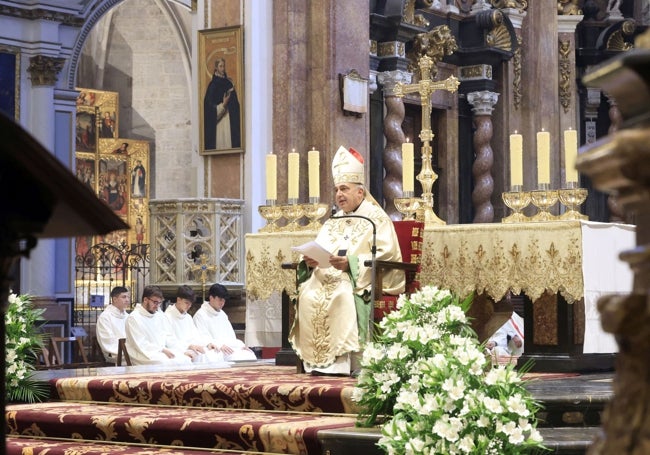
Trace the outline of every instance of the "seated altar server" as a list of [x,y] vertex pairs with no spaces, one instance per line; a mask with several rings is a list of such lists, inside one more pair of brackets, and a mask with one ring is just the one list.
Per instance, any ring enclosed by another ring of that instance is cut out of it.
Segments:
[[164,314],[168,318],[175,336],[185,348],[193,351],[197,354],[193,361],[195,363],[216,363],[224,361],[222,352],[212,343],[205,337],[203,337],[194,324],[192,316],[188,312],[195,300],[195,294],[191,287],[184,285],[178,288],[175,304],[168,306]]
[[215,283],[210,287],[209,294],[209,301],[203,303],[193,317],[195,325],[204,337],[208,337],[211,341],[223,354],[225,361],[257,360],[256,354],[241,341],[237,337],[226,313],[222,310],[229,296],[227,289],[221,284]]
[[158,286],[149,285],[144,288],[143,293],[142,303],[137,304],[135,308],[126,319],[126,346],[133,365],[154,364],[191,364],[192,360],[196,355],[194,351],[186,349],[174,335],[170,324],[168,320],[160,309],[163,299],[163,293]]
[[[364,344],[368,341],[370,316],[373,312],[373,303],[369,301],[373,269],[364,265],[365,261],[372,258],[372,245],[376,242],[376,260],[402,261],[401,253],[393,222],[365,188],[365,171],[362,157],[355,149],[340,146],[333,159],[332,168],[336,204],[340,210],[335,214],[340,219],[330,219],[324,223],[316,239],[316,243],[323,247],[330,255],[322,263],[305,255],[299,266],[298,273],[301,281],[295,319],[288,339],[303,363],[305,371],[314,374],[351,375],[358,367],[358,359]],[[405,282],[403,272],[393,271],[385,275],[383,281],[383,292],[396,295],[404,291]],[[373,226],[376,227],[376,238],[373,238]]]
[[96,335],[98,343],[107,362],[116,363],[118,348],[118,339],[126,337],[125,327],[128,314],[126,311],[130,304],[130,295],[128,289],[122,286],[117,286],[112,289],[110,294],[111,302],[100,314],[97,319],[96,328]]
[[516,357],[521,356],[524,350],[524,327],[523,318],[513,311],[512,315],[509,320],[498,329],[490,338],[486,344],[486,348],[493,354],[499,357],[504,356],[512,356]]

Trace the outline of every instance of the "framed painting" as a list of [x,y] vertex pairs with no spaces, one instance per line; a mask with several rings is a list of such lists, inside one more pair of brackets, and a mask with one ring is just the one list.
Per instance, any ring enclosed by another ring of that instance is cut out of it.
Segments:
[[76,151],[81,152],[94,152],[96,147],[97,140],[96,117],[96,108],[91,106],[78,106],[76,116],[76,132],[75,143]]
[[204,30],[199,32],[199,99],[204,101],[200,106],[200,150],[202,154],[232,153],[242,151],[244,146],[244,79],[242,30],[241,26]]

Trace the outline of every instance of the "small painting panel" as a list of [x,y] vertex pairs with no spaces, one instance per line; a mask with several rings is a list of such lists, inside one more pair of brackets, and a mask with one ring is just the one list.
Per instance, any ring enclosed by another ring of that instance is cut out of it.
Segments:
[[5,46],[0,46],[0,111],[6,113],[10,118],[18,119],[19,115],[19,100],[20,54],[17,48]]
[[96,123],[96,117],[95,108],[85,106],[87,107],[78,107],[76,117],[76,136],[75,141],[76,151],[89,152],[94,152],[96,147],[97,140]]

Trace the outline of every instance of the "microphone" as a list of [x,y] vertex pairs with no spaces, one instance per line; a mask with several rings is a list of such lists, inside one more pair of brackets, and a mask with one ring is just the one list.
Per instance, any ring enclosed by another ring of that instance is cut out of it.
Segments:
[[374,319],[373,315],[375,300],[375,287],[376,273],[375,269],[376,255],[376,223],[368,217],[355,214],[333,215],[329,219],[335,219],[356,218],[364,220],[370,223],[372,227],[371,263],[372,270],[371,275],[371,285],[370,300],[372,305],[368,324],[369,324],[368,330],[369,328],[368,337],[372,332]]

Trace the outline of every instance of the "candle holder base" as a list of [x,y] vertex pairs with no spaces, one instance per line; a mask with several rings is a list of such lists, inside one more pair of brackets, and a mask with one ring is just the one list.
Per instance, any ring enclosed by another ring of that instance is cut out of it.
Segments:
[[273,204],[271,205],[263,205],[258,207],[258,211],[262,217],[266,220],[267,224],[263,228],[259,229],[259,232],[265,232],[267,233],[276,232],[280,229],[277,225],[277,221],[282,217],[282,211],[281,207]]
[[423,202],[421,199],[413,197],[402,197],[398,198],[395,198],[394,201],[395,206],[399,212],[403,214],[402,220],[413,220],[417,219],[417,212],[422,208]]
[[568,210],[560,216],[560,219],[565,220],[588,220],[588,216],[583,214],[578,211],[578,207],[586,200],[588,192],[585,188],[567,188],[558,190],[558,196],[561,203],[566,206]]
[[302,205],[298,204],[289,204],[281,206],[283,216],[287,219],[287,224],[284,228],[285,231],[293,232],[303,229],[297,222],[300,218],[304,216],[304,211]]
[[328,205],[317,201],[311,203],[302,205],[303,212],[309,221],[307,225],[303,227],[303,230],[309,230],[318,231],[322,226],[320,219],[326,214],[328,209]]
[[509,208],[513,210],[512,214],[502,219],[502,223],[519,223],[528,221],[528,217],[520,212],[529,205],[531,200],[530,192],[524,191],[512,191],[502,193],[502,199]]
[[538,213],[531,218],[531,221],[555,221],[557,218],[549,212],[550,207],[557,203],[558,199],[558,190],[550,190],[542,189],[540,190],[531,191],[531,201],[534,206],[538,208]]

